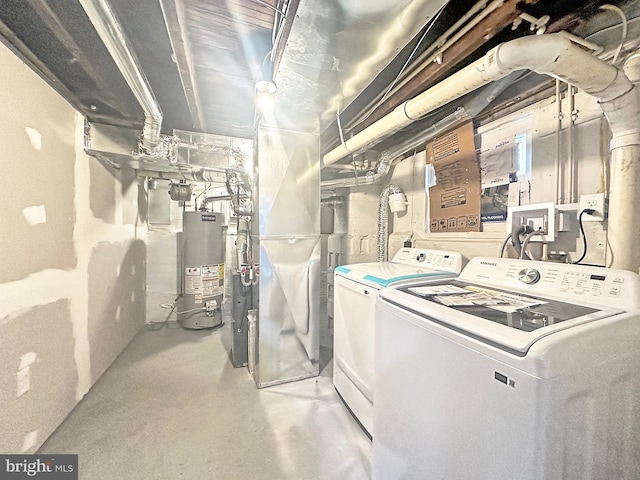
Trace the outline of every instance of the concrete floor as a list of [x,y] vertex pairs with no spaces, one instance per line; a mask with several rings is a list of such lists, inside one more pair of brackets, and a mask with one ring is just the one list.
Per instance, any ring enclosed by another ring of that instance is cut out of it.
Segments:
[[172,322],[144,328],[37,453],[74,453],[79,455],[79,478],[84,480],[112,478],[125,479],[243,479],[347,479],[354,480],[371,478],[371,443],[342,404],[332,385],[332,361],[328,362],[319,377],[257,390],[246,368],[234,368],[229,361],[227,344],[228,326],[208,331],[185,331]]

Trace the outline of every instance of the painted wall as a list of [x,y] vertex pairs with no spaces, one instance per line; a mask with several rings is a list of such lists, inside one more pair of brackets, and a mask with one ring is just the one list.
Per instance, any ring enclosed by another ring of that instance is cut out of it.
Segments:
[[[390,214],[388,253],[390,259],[410,236],[416,247],[452,250],[459,251],[468,258],[476,256],[497,256],[507,232],[506,222],[483,223],[483,232],[453,233],[428,233],[426,214],[427,196],[425,192],[425,153],[422,151],[398,164],[394,169],[392,177],[383,185],[336,190],[348,200],[342,214],[348,218],[348,228],[341,245],[343,249],[342,264],[376,261],[376,240],[378,195],[384,185],[394,182],[403,189],[409,204],[406,212],[399,216]],[[567,161],[570,152],[569,146],[572,135],[573,155],[577,163],[577,194],[588,194],[606,191],[609,129],[594,98],[580,92],[574,99],[578,117],[570,134],[570,117],[567,98],[563,99],[564,118],[560,135],[561,157]],[[552,202],[556,200],[556,120],[555,97],[551,97],[534,105],[488,123],[477,129],[477,143],[486,138],[507,134],[510,126],[526,117],[530,117],[532,164],[530,180],[531,203]],[[584,263],[603,263],[606,252],[606,224],[591,222],[584,224],[589,244],[589,251]],[[582,243],[576,232],[573,257],[578,258],[582,250]],[[569,192],[567,166],[565,170],[565,190]],[[562,203],[570,203],[570,198],[565,198]]]
[[0,43],[0,161],[3,168],[0,183],[0,392],[0,451],[4,453],[33,453],[58,426],[144,324],[145,317],[146,248],[145,244],[146,218],[138,214],[139,201],[146,213],[146,192],[133,171],[113,170],[83,153],[83,118],[44,82]]

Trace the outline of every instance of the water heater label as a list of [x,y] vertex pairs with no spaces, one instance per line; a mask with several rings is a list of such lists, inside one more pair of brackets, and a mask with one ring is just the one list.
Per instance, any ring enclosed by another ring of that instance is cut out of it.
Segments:
[[203,297],[212,296],[217,296],[223,293],[220,283],[219,279],[214,279],[210,280],[203,280]]
[[205,278],[217,278],[218,276],[218,265],[203,265],[202,268],[202,276]]
[[208,214],[210,215],[205,214],[203,216],[202,214],[201,220],[204,221],[216,222],[216,215],[214,215]]
[[203,285],[201,273],[201,267],[185,267],[185,294],[195,295],[196,294],[202,295],[203,289]]

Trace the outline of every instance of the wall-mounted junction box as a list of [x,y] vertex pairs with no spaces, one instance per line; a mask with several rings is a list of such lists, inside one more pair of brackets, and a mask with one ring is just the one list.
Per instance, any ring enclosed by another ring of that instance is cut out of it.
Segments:
[[508,210],[507,227],[507,233],[511,233],[524,226],[528,226],[535,231],[542,231],[543,235],[538,235],[531,237],[530,242],[544,242],[546,243],[554,241],[557,232],[556,225],[557,218],[555,205],[553,202],[536,204],[510,207]]
[[578,216],[584,209],[591,209],[595,211],[590,215],[586,213],[582,215],[582,222],[593,222],[597,221],[601,222],[605,220],[606,216],[606,210],[605,197],[604,193],[597,193],[593,194],[580,195],[580,199],[579,208],[577,212]]

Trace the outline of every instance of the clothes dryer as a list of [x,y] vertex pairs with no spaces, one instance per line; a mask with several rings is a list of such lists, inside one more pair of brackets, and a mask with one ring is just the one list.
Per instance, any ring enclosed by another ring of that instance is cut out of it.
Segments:
[[373,262],[340,266],[335,269],[334,280],[334,385],[344,402],[364,429],[367,435],[371,436],[372,426],[374,394],[373,381],[374,359],[374,321],[376,297],[379,290],[390,285],[402,284],[406,285],[427,278],[453,278],[462,270],[463,259],[461,253],[415,248],[401,248],[390,262]]

